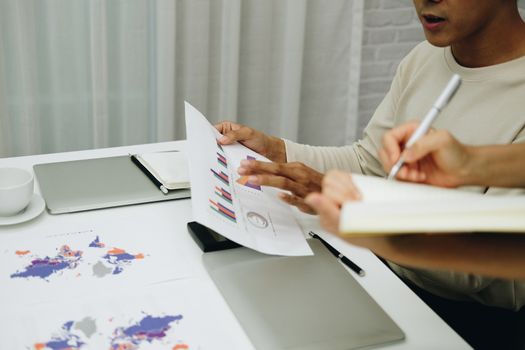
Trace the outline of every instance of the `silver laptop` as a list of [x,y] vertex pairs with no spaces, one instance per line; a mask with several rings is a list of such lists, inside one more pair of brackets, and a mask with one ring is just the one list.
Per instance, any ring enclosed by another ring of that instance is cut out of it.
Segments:
[[34,171],[49,212],[53,214],[66,213],[143,203],[162,201],[190,197],[190,189],[171,191],[165,195],[131,160],[129,156],[112,157],[34,165]]
[[263,255],[247,248],[240,248],[204,254],[203,258],[204,264],[211,277],[254,345],[258,349],[328,350],[361,349],[398,341],[404,339],[404,333],[343,267],[333,255],[317,240],[308,240],[315,255],[304,257],[284,257]]

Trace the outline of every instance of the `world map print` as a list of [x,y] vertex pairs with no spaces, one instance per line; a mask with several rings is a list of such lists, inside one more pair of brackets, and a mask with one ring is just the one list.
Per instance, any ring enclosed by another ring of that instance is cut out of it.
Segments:
[[113,248],[107,252],[108,253],[102,257],[106,262],[114,267],[111,274],[118,274],[124,271],[125,267],[130,265],[134,260],[143,259],[144,257],[143,253],[135,254],[128,254],[125,250],[117,248]]
[[[114,336],[111,342],[110,350],[124,350],[122,349],[132,350],[140,349],[140,345],[144,343],[161,342],[166,338],[168,332],[172,327],[173,323],[177,323],[182,320],[183,315],[154,317],[149,315],[146,315],[138,322],[128,327],[123,327],[117,328],[114,332]],[[175,350],[190,349],[186,344],[176,344],[171,350]]]
[[47,256],[40,258],[35,255],[30,255],[31,251],[18,251],[14,252],[19,256],[29,256],[31,259],[30,264],[23,269],[14,273],[9,277],[14,278],[31,278],[33,277],[42,279],[48,281],[50,276],[61,273],[65,270],[72,270],[78,267],[82,259],[83,252],[79,250],[71,250],[68,245],[64,245],[59,248],[56,256],[52,257]]
[[99,328],[109,329],[112,319],[107,320],[97,320],[87,317],[78,322],[72,321],[65,322],[57,333],[52,335],[48,341],[35,343],[32,347],[35,350],[75,350],[95,348],[103,344],[105,349],[116,350],[140,350],[141,346],[145,344],[149,344],[172,350],[189,350],[190,346],[176,338],[173,329],[183,318],[183,314],[175,315],[154,316],[149,314],[144,313],[137,322],[131,321],[129,326],[120,326],[114,329],[108,334]]
[[64,323],[61,329],[57,334],[53,335],[49,341],[34,344],[34,350],[45,350],[49,349],[54,350],[78,350],[82,348],[86,343],[81,340],[80,336],[72,333],[73,321],[69,321]]
[[[101,241],[99,236],[96,236],[88,245],[84,251],[71,249],[69,245],[63,245],[56,249],[57,251],[56,255],[43,257],[28,250],[18,250],[14,252],[19,258],[28,261],[24,267],[15,272],[10,275],[11,279],[21,278],[24,279],[40,279],[49,282],[54,278],[63,275],[65,271],[77,269],[84,265],[89,265],[93,276],[100,278],[110,275],[121,274],[127,268],[132,265],[135,261],[144,259],[145,255],[141,253],[132,254],[121,248],[116,247],[106,248],[107,245]],[[82,274],[78,272],[76,276],[78,277]],[[86,255],[89,255],[89,259],[86,259]]]

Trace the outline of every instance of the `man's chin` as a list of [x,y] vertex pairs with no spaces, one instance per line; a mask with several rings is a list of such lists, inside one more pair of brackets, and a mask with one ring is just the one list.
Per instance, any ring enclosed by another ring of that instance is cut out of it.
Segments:
[[432,34],[425,33],[425,36],[428,42],[432,45],[438,47],[447,47],[451,45],[451,41],[450,39],[443,36]]

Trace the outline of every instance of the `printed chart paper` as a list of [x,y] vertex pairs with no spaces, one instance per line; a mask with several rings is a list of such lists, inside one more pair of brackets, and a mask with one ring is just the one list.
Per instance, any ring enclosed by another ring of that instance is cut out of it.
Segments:
[[51,233],[39,239],[25,240],[3,238],[0,248],[0,298],[4,301],[22,301],[27,304],[67,297],[87,295],[99,292],[108,292],[115,288],[128,289],[149,284],[187,277],[191,274],[190,268],[177,257],[180,253],[175,252],[172,245],[158,233],[150,232],[148,239],[143,239],[144,233],[140,231],[135,232],[129,231],[121,233],[88,230],[75,232],[61,232]]
[[89,298],[58,304],[44,304],[4,311],[0,317],[0,325],[4,336],[0,337],[0,349],[71,350],[75,349],[82,350],[138,350],[157,349],[178,350],[201,349],[233,349],[229,335],[221,326],[201,290],[206,287],[198,280],[189,279],[176,281],[137,290],[132,294],[116,291],[113,296],[101,298]]
[[232,145],[222,146],[217,143],[220,134],[197,109],[186,102],[185,107],[189,165],[192,193],[192,203],[194,220],[210,228],[237,243],[266,254],[293,256],[309,255],[313,254],[290,208],[277,198],[278,191],[272,188],[258,186],[250,183],[246,177],[241,176],[236,172],[242,159],[252,159],[269,162],[269,160],[238,143]]

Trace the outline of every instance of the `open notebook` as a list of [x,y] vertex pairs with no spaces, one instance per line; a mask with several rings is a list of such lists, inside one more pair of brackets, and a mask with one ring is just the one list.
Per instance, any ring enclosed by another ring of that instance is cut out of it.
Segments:
[[363,195],[363,200],[359,202],[348,202],[343,205],[340,221],[340,230],[343,234],[364,235],[378,235],[416,233],[492,232],[525,233],[525,196],[491,196],[451,189],[447,189],[424,185],[385,180],[381,178],[358,175],[353,175],[353,179]]
[[173,190],[190,188],[190,181],[186,156],[184,152],[174,151],[167,151],[165,152],[158,152],[138,154],[133,156],[141,165],[141,170],[146,171],[155,179],[157,183],[163,186],[168,190]]

